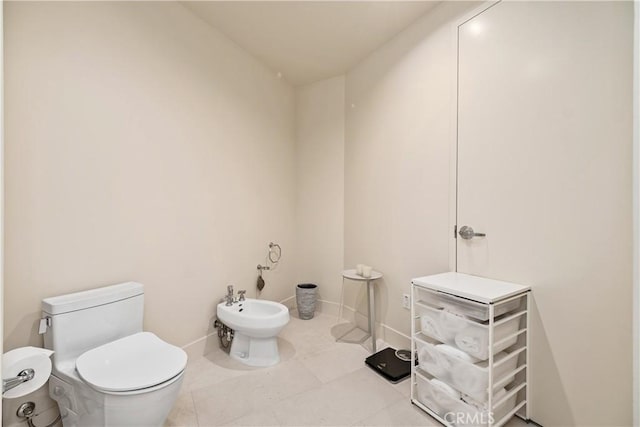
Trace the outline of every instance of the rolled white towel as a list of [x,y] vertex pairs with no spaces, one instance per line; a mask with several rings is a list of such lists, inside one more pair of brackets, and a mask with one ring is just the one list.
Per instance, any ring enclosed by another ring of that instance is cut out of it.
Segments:
[[453,340],[457,333],[458,333],[466,327],[467,327],[467,323],[466,319],[462,316],[445,310],[442,310],[440,314],[440,320],[441,332],[445,340]]
[[443,337],[441,333],[439,325],[437,320],[425,314],[421,316],[421,329],[424,334],[431,337],[439,340],[443,340]]
[[[426,403],[432,400],[432,395],[431,391],[432,387],[424,387],[419,383],[418,382],[417,392],[418,398],[421,402]],[[424,380],[427,381],[429,380]]]
[[503,398],[507,395],[507,391],[506,388],[501,388],[494,394],[493,403],[497,402]]
[[440,352],[448,356],[450,356],[472,364],[479,362],[479,359],[478,359],[459,349],[446,344],[440,344],[435,347],[440,351]]
[[419,348],[418,357],[419,365],[432,375],[441,378],[448,373],[448,369],[443,363],[443,356],[436,350],[435,346],[428,344],[424,344]]
[[[488,379],[486,374],[481,376],[481,382],[474,384],[473,388],[463,389],[472,381],[468,378],[462,379],[456,376],[457,385],[460,389],[461,392],[471,395],[469,397],[478,401],[484,402],[487,398]],[[508,352],[500,352],[494,356],[494,363],[496,363],[508,356]],[[475,365],[484,370],[486,370],[488,366],[488,360],[476,362]],[[515,378],[515,374],[506,379],[506,384],[510,383]],[[496,378],[494,376],[494,381],[497,380],[503,381],[506,377]],[[497,394],[502,392],[495,392]],[[463,375],[463,373],[458,375]]]
[[484,403],[483,404],[479,403],[471,397],[463,393],[461,399],[463,402],[475,408],[479,411],[483,411],[487,409],[487,405],[488,404]]
[[457,391],[453,388],[444,382],[434,378],[430,380],[431,386],[431,392],[433,400],[437,403],[446,407],[446,405],[461,399],[462,395]]
[[487,358],[488,350],[488,338],[486,332],[479,328],[466,328],[455,334],[455,343],[457,347],[472,356],[483,361]]
[[462,363],[458,363],[451,371],[452,384],[464,393],[475,395],[485,392],[487,384],[486,373],[470,364]]
[[441,405],[437,404],[434,398],[433,387],[428,379],[422,377],[418,382],[416,391],[418,400],[424,404],[437,413],[443,412],[443,408]]
[[[483,403],[479,403],[470,396],[463,393],[461,397],[462,401],[476,408],[481,411],[488,410],[488,402]],[[505,388],[501,388],[495,393],[493,397],[493,401],[494,405],[503,398],[507,395],[507,391]]]

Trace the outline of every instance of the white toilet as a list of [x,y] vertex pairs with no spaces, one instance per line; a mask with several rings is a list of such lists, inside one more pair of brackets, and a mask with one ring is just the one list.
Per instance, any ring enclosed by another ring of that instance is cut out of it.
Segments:
[[217,316],[220,321],[234,330],[234,336],[230,350],[231,357],[249,366],[263,367],[277,364],[280,360],[277,342],[277,335],[290,320],[288,308],[282,304],[272,301],[252,299],[236,301],[229,305],[224,302],[217,305]]
[[44,336],[45,348],[54,350],[52,374],[49,384],[50,396],[58,403],[64,427],[77,426],[162,426],[166,419],[178,395],[187,361],[187,354],[180,348],[164,342],[152,333],[142,331],[144,300],[143,284],[130,282],[46,299],[42,301],[43,317],[47,326]]

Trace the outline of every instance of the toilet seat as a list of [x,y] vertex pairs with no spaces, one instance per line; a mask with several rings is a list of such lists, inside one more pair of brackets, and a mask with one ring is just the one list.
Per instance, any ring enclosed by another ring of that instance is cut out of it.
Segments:
[[166,343],[150,332],[141,332],[120,339],[95,348],[84,353],[76,361],[76,369],[82,380],[98,391],[109,393],[125,393],[139,391],[146,391],[164,383],[171,383],[184,371],[187,361],[187,354],[180,348]]

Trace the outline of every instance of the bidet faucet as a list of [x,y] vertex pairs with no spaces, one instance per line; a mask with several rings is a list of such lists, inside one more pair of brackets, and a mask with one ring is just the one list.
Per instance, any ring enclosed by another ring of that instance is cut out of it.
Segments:
[[32,380],[35,376],[35,372],[33,368],[28,368],[21,371],[17,376],[10,378],[2,380],[2,393],[10,390],[27,381]]
[[245,301],[245,296],[246,290],[239,290],[238,293],[239,297],[238,301]]
[[225,305],[228,306],[232,306],[234,301],[234,294],[233,285],[228,285],[227,288],[226,303]]

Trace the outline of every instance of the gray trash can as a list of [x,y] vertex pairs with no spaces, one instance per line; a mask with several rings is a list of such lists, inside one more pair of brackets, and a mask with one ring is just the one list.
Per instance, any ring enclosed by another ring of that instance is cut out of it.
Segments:
[[315,310],[317,297],[317,284],[305,283],[303,284],[298,284],[296,288],[296,297],[298,313],[300,319],[307,320],[313,318]]

